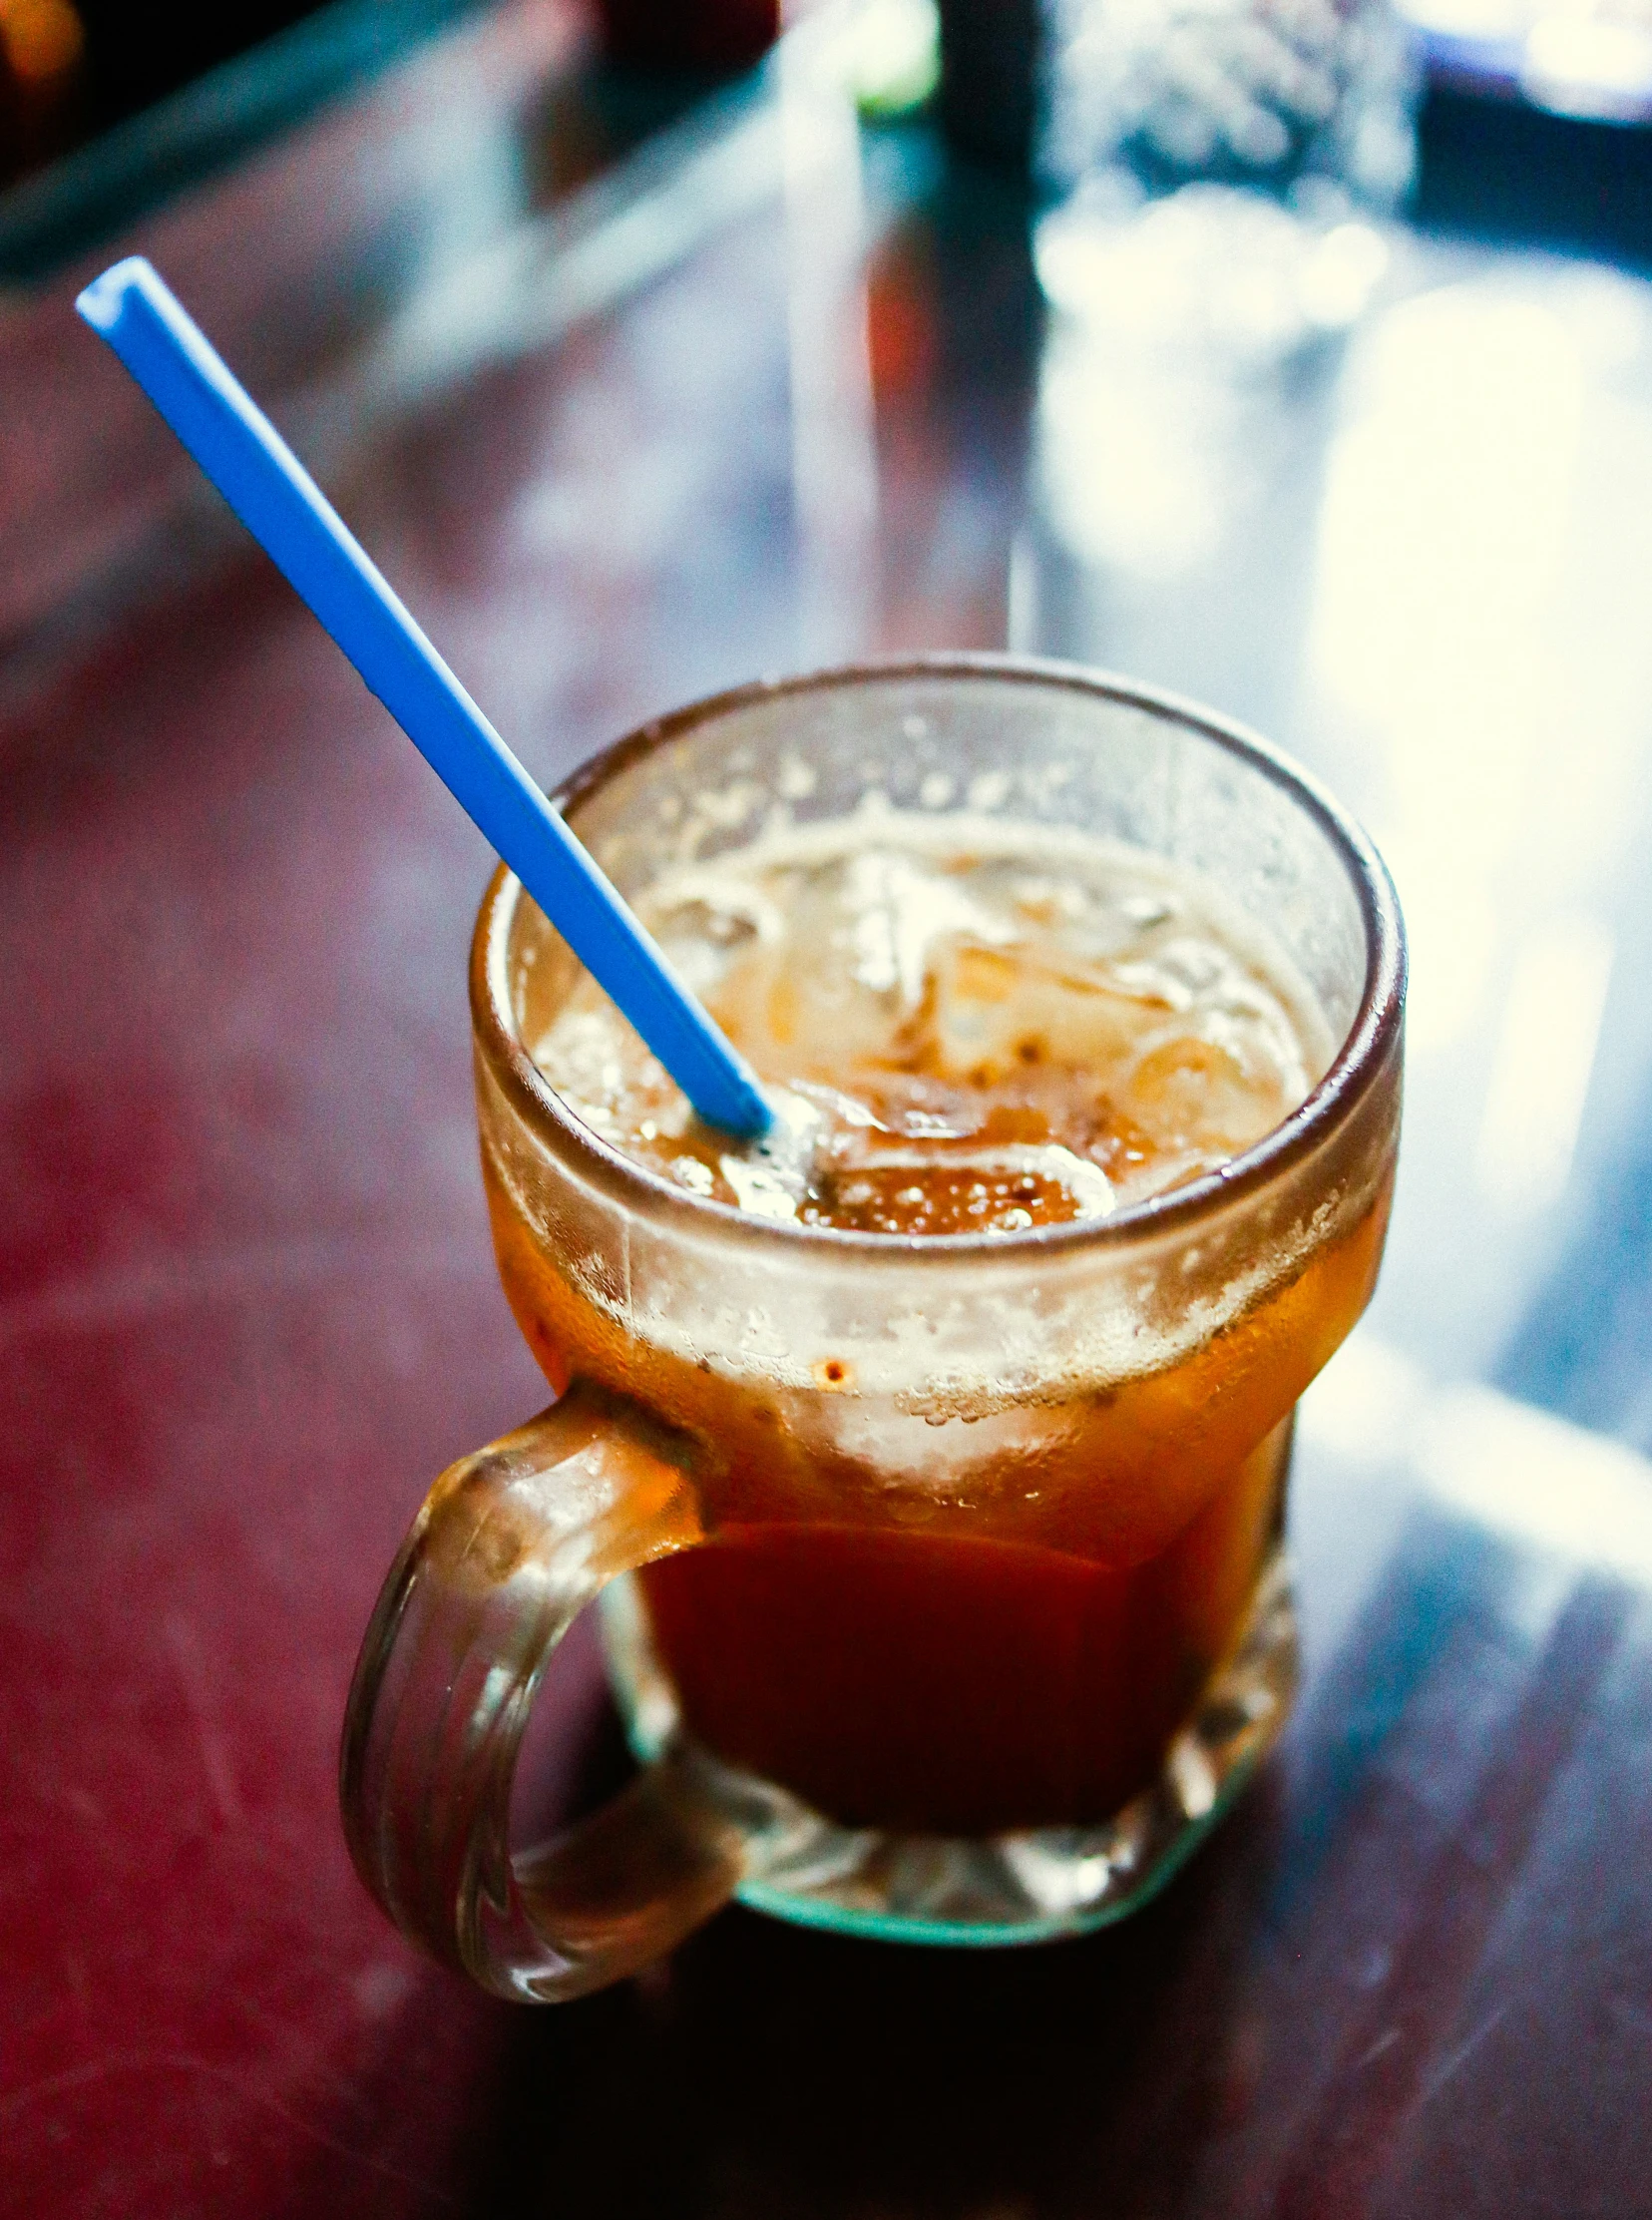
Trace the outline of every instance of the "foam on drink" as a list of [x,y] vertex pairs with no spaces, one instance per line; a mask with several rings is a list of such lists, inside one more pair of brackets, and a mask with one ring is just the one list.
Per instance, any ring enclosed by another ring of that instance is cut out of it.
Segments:
[[1260,1139],[1300,1104],[1331,1062],[1332,1041],[1314,998],[1270,936],[1196,874],[1142,850],[1035,826],[884,813],[874,824],[853,820],[779,831],[741,850],[661,876],[635,905],[674,967],[758,1071],[777,1116],[762,1142],[740,1144],[696,1118],[676,1086],[594,982],[583,977],[533,1051],[540,1067],[577,1114],[622,1153],[694,1194],[767,1217],[899,1236],[1018,1233],[1037,1225],[1099,1217],[1200,1176]]

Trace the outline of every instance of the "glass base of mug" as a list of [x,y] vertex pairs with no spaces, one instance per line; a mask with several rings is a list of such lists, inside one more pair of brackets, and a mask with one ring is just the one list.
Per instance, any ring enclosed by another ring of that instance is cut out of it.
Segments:
[[[749,1845],[746,1876],[736,1895],[748,1907],[794,1923],[873,1939],[951,1947],[1003,1947],[1043,1942],[1099,1929],[1137,1910],[1162,1889],[1227,1810],[1285,1722],[1296,1686],[1299,1644],[1289,1563],[1281,1552],[1263,1575],[1242,1635],[1170,1747],[1160,1776],[1110,1820],[1096,1825],[1032,1830],[985,1838],[954,1838],[841,1827],[786,1791],[697,1750],[697,1769],[714,1781],[716,1797]],[[609,1669],[633,1752],[644,1765],[687,1740],[670,1682],[657,1662],[635,1581],[627,1577],[610,1584],[602,1603]]]

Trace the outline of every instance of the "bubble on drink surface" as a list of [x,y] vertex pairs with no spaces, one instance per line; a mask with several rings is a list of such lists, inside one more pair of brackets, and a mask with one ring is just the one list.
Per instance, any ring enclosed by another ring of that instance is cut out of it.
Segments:
[[774,1221],[904,1236],[1016,1235],[1049,1224],[1095,1219],[1200,1175],[1257,1141],[1301,1102],[1331,1056],[1322,1016],[1258,929],[1194,876],[1144,852],[1039,826],[883,812],[877,822],[800,826],[660,880],[637,905],[671,963],[756,1068],[776,1116],[760,1141],[738,1143],[695,1118],[671,1081],[590,979],[580,979],[534,1054],[553,1085],[604,1139],[689,1193]]

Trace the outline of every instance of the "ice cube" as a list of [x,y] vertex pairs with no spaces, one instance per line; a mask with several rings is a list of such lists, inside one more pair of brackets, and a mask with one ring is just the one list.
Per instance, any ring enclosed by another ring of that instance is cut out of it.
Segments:
[[731,967],[711,998],[714,1013],[762,1071],[825,1084],[859,1068],[899,1062],[907,1052],[904,1035],[924,1006],[937,953],[964,929],[987,941],[1012,935],[1010,926],[984,915],[962,887],[921,860],[873,849],[796,876],[789,892],[788,928],[783,946],[761,941]]
[[1122,1099],[1124,1109],[1162,1145],[1229,1153],[1248,1147],[1278,1123],[1288,1108],[1277,1067],[1247,1068],[1226,1048],[1197,1034],[1179,1034],[1160,1041],[1137,1060]]
[[1013,951],[960,941],[936,964],[934,1002],[924,1027],[924,1046],[938,1072],[992,1086],[1020,1067],[1045,1064],[1102,1075],[1131,1061],[1163,1012],[1097,974],[1061,964],[1050,952],[1024,948]]

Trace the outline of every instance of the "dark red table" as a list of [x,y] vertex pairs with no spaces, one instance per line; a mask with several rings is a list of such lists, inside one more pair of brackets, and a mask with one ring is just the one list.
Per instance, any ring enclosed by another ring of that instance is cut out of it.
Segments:
[[[1377,1312],[1307,1405],[1294,1513],[1309,1652],[1298,1719],[1238,1816],[1156,1907],[1085,1945],[1002,1958],[898,1955],[726,1915],[666,1966],[608,1996],[540,2014],[494,2005],[418,1960],[382,1922],[350,1874],[333,1806],[336,1734],[357,1638],[395,1543],[433,1474],[541,1400],[491,1272],[470,1107],[463,959],[489,858],[403,739],[189,474],[68,306],[80,270],[0,307],[0,2212],[42,2217],[478,2212],[1014,2220],[1105,2216],[1652,2214],[1652,1486],[1637,1454],[1567,1422],[1580,1415],[1642,1441],[1646,1262],[1636,1235],[1646,1055],[1647,589],[1652,588],[1652,311],[1630,280],[1449,241],[1400,240],[1389,292],[1354,347],[1263,393],[1136,400],[1136,463],[1166,422],[1204,470],[1214,534],[1166,570],[1174,487],[1073,505],[1114,380],[1073,430],[1070,338],[1042,322],[1021,210],[908,129],[856,145],[848,110],[803,69],[737,94],[576,194],[601,151],[574,87],[582,22],[558,6],[512,0],[145,227],[140,238],[317,462],[385,569],[538,774],[548,778],[648,712],[750,672],[872,645],[1042,644],[1196,686],[1290,737],[1373,818],[1418,922],[1419,1016],[1406,1186]],[[572,1805],[619,1764],[589,1639],[560,1657],[542,1723],[550,1791]],[[1599,988],[1572,1092],[1517,1070],[1531,977]],[[1427,794],[1492,824],[1446,903],[1428,849]],[[1451,707],[1415,750],[1420,668]],[[1409,545],[1425,594],[1358,551]]]

